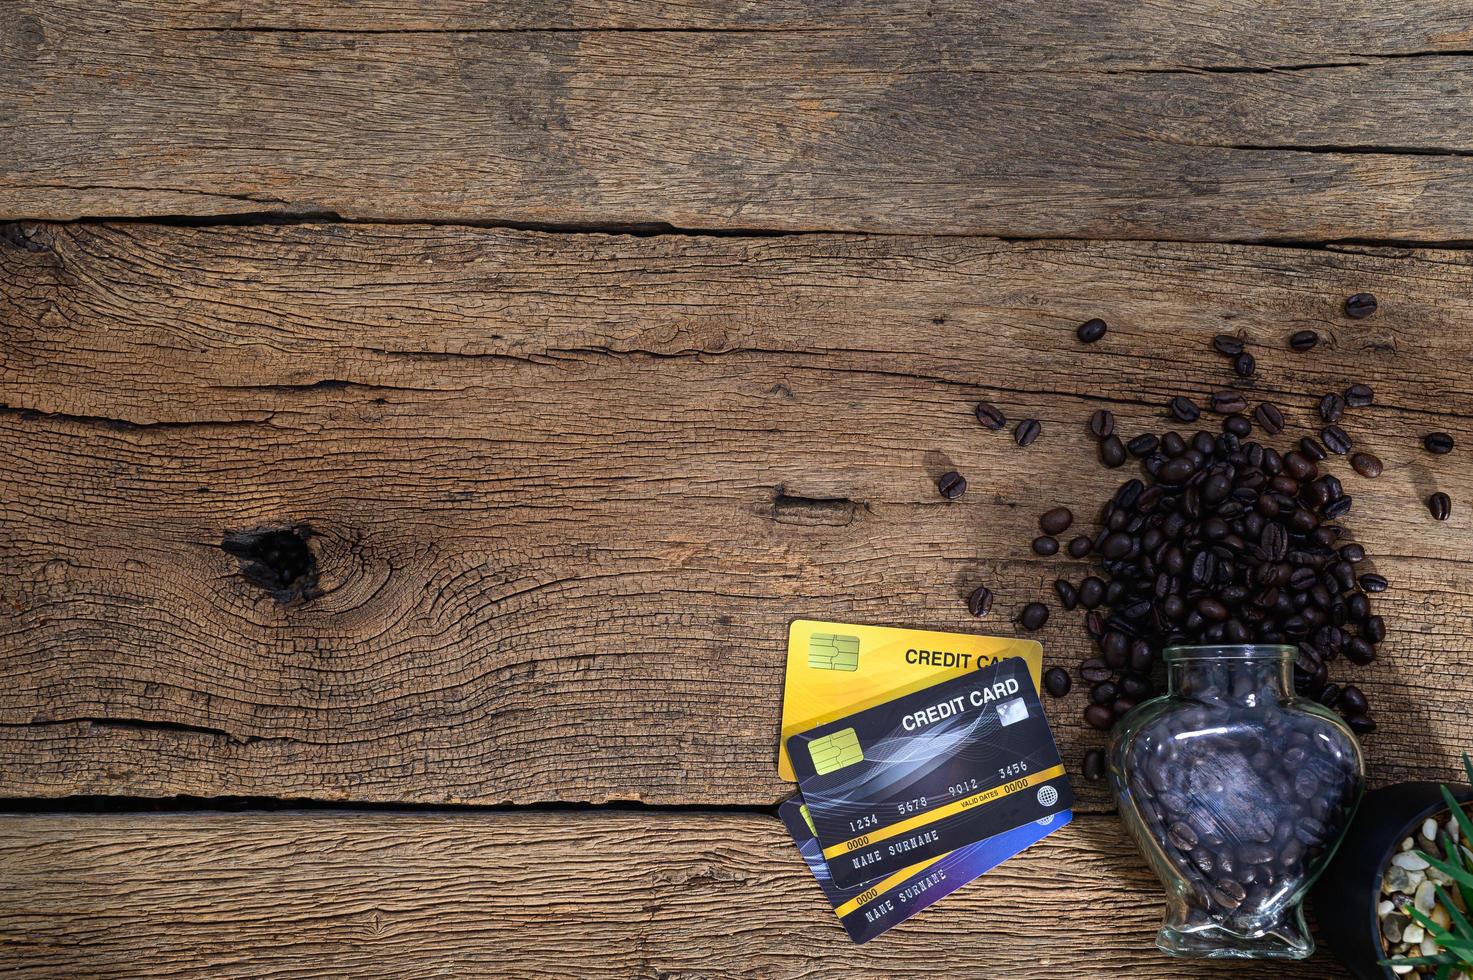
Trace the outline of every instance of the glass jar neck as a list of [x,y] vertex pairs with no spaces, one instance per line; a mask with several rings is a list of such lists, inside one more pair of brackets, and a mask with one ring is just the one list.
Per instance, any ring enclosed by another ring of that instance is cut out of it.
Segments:
[[1268,648],[1261,652],[1236,652],[1230,655],[1168,655],[1168,694],[1205,703],[1228,703],[1243,707],[1280,702],[1293,696],[1292,656],[1280,648]]

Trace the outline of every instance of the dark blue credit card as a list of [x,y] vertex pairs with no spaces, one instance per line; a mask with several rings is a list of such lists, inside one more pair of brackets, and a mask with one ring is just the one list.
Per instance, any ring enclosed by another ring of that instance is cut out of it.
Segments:
[[902,868],[1072,808],[1074,798],[1025,661],[1013,657],[790,737],[786,746],[834,884],[847,887],[893,874]]
[[800,797],[793,797],[779,806],[780,817],[851,940],[860,945],[896,926],[1070,822],[1073,813],[1067,811],[963,847],[942,856],[909,866],[884,879],[846,888],[834,884]]

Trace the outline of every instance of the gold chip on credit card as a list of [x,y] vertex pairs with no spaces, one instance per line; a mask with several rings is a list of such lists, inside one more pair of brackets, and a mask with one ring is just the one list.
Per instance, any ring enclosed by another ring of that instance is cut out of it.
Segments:
[[859,638],[840,634],[824,633],[815,633],[810,636],[808,647],[808,664],[811,668],[829,670],[854,671],[858,670],[859,650]]
[[864,757],[855,730],[851,728],[846,728],[819,739],[815,739],[809,743],[809,751],[815,770],[820,776],[863,761]]

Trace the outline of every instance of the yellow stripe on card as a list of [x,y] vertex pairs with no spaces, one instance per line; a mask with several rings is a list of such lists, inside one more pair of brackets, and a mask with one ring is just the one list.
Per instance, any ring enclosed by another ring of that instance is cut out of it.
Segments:
[[842,918],[871,902],[885,891],[907,879],[917,876],[947,856],[944,854],[902,869],[866,888],[861,894],[835,908],[836,915]]
[[874,843],[901,835],[945,818],[996,800],[1063,775],[1065,771],[1061,764],[998,787],[952,802],[933,811],[915,816],[826,849],[822,852],[825,858],[835,857]]

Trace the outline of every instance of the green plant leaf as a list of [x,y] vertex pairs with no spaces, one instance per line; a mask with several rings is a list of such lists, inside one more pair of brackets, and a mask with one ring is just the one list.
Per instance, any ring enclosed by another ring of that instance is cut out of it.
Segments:
[[1463,756],[1464,767],[1468,777],[1470,786],[1473,786],[1473,757],[1470,757],[1470,754],[1465,752]]
[[1450,898],[1441,885],[1434,883],[1435,893],[1440,903],[1448,913],[1454,927],[1453,931],[1460,937],[1473,941],[1473,925],[1466,917],[1452,902]]
[[[1447,786],[1443,785],[1440,789],[1445,802],[1453,815],[1460,829],[1462,841],[1473,847],[1473,818],[1470,818],[1464,810],[1462,804],[1458,802]],[[1470,771],[1470,778],[1473,778],[1473,771]],[[1469,760],[1465,754],[1465,763]]]
[[1445,952],[1435,957],[1399,957],[1378,961],[1383,965],[1389,966],[1402,965],[1418,966],[1423,965],[1435,966],[1445,964],[1458,965],[1458,960]]
[[1449,980],[1453,967],[1457,964],[1442,964],[1437,970],[1435,976],[1435,980]]
[[1421,857],[1438,870],[1463,886],[1473,887],[1473,872],[1461,867],[1423,853],[1419,853]]

